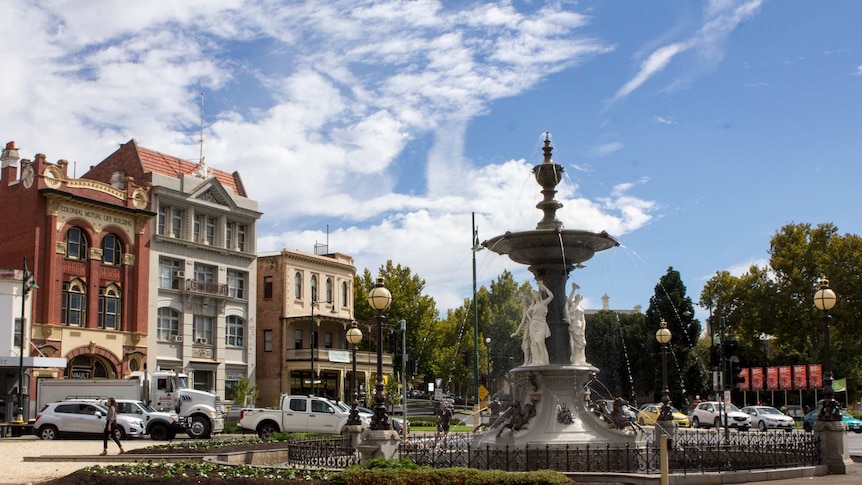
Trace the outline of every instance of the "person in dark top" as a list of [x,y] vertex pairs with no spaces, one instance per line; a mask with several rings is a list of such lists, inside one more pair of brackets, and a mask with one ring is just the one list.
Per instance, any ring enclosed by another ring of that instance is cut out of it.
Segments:
[[448,402],[445,401],[441,402],[437,413],[438,423],[437,432],[435,436],[435,448],[441,433],[443,434],[443,447],[447,447],[447,439],[450,428],[450,423],[454,410],[454,406]]
[[117,435],[114,431],[117,425],[117,405],[116,401],[113,397],[109,397],[106,402],[107,412],[106,421],[103,439],[103,449],[102,456],[107,455],[108,451],[108,441],[109,437],[116,443],[120,450],[120,454],[124,454],[124,450],[120,441]]

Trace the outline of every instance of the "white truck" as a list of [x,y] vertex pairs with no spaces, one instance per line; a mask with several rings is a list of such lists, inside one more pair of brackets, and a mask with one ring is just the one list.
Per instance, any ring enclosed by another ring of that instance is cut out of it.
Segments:
[[176,412],[178,425],[192,438],[207,438],[224,431],[224,415],[217,396],[211,393],[189,389],[187,376],[171,371],[157,371],[150,373],[137,373],[128,379],[42,379],[38,381],[37,396],[37,410],[42,408],[47,403],[72,399],[97,399],[111,397],[118,399],[140,400],[161,412]]
[[[242,408],[240,415],[239,427],[245,430],[256,432],[263,439],[267,439],[276,432],[309,432],[339,434],[344,430],[349,414],[335,403],[326,398],[314,396],[290,395],[281,395],[281,408]],[[361,414],[360,418],[363,425],[368,426],[368,416]]]

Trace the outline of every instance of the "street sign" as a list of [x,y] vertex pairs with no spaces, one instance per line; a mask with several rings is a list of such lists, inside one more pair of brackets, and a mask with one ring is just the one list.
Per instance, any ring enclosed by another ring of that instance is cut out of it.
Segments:
[[487,396],[488,397],[489,393],[488,389],[485,386],[481,385],[479,386],[478,395],[480,400],[485,400]]

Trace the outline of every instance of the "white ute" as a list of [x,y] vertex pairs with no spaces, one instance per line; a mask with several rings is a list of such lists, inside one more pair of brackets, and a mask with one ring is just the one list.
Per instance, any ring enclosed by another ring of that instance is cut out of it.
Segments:
[[[350,415],[332,401],[326,398],[313,396],[292,395],[281,395],[281,408],[243,408],[240,412],[239,427],[245,430],[256,432],[260,438],[267,439],[276,432],[307,432],[341,434]],[[360,416],[363,425],[368,426],[368,416]]]

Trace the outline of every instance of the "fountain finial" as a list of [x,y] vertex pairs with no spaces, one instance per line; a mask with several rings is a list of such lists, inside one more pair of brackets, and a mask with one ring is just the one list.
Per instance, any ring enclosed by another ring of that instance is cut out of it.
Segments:
[[551,155],[553,148],[550,141],[550,132],[545,131],[544,136],[545,134],[544,145],[543,149],[544,157],[543,164],[553,164],[552,155]]

